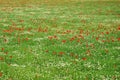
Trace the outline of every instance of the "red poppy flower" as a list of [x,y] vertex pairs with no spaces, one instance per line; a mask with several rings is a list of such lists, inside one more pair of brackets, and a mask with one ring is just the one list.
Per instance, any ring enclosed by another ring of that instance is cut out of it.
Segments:
[[120,38],[118,38],[118,41],[120,41]]
[[65,52],[58,52],[60,53],[58,54],[62,56],[64,53]]
[[99,40],[99,37],[97,37],[96,40]]
[[119,25],[118,30],[120,30],[120,26]]
[[48,30],[46,29],[44,29],[43,32],[48,32]]
[[83,59],[82,57],[82,60],[86,60],[88,59],[84,57]]
[[0,72],[0,76],[1,78],[3,74],[1,73],[3,72]]
[[27,41],[30,39],[26,38],[24,39]]
[[52,37],[57,38],[57,36],[55,35]]
[[66,40],[62,40],[62,43],[66,43]]
[[109,32],[106,32],[106,34],[109,34]]
[[77,42],[80,42],[80,39],[78,39]]
[[102,42],[105,42],[105,40],[102,40]]

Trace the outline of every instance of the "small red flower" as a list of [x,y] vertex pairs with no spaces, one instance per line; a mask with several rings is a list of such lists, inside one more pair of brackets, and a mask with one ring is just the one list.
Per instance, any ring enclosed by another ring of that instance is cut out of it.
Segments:
[[2,51],[4,51],[4,48],[1,48]]
[[0,77],[2,77],[3,73],[1,71],[0,73]]
[[106,34],[109,34],[109,32],[106,32]]
[[70,38],[70,41],[72,41],[76,38]]
[[65,52],[58,52],[60,53],[58,54],[62,56],[64,53]]
[[118,30],[120,30],[120,26],[119,25]]
[[118,41],[120,41],[120,38],[118,38]]
[[84,61],[88,59],[84,57],[81,59],[84,60]]
[[102,40],[102,42],[105,42],[105,40]]
[[62,40],[62,43],[66,43],[66,40]]
[[30,40],[28,39],[30,38],[25,38],[26,41]]
[[56,40],[57,36],[56,35],[53,36]]
[[99,37],[96,37],[96,40],[99,40]]

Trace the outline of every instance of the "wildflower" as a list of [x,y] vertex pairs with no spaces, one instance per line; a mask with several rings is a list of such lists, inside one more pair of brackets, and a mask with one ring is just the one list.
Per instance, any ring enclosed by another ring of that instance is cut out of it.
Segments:
[[57,36],[55,35],[52,37],[57,38]]
[[2,51],[4,51],[4,48],[1,48]]
[[118,38],[118,41],[120,41],[120,38]]
[[43,32],[48,32],[48,30],[46,29],[44,29]]
[[3,72],[0,72],[0,76],[1,78],[3,74],[1,73]]
[[119,25],[118,30],[120,30],[120,26]]
[[102,35],[104,35],[104,32],[101,32]]
[[106,32],[106,34],[109,34],[109,32]]
[[66,43],[66,40],[62,40],[62,43]]
[[64,53],[65,52],[59,52],[59,54],[61,57]]
[[26,38],[24,39],[27,41],[30,39]]
[[84,57],[81,59],[84,60],[84,61],[88,59]]
[[102,42],[105,42],[105,40],[102,40]]
[[99,39],[99,37],[96,37],[97,42]]
[[76,38],[70,38],[70,41],[72,41]]

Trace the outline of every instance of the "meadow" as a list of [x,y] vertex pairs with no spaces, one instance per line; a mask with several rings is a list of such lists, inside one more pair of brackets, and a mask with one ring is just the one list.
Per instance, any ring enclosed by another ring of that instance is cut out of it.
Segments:
[[0,80],[120,80],[120,0],[93,0],[95,1],[89,0],[33,0],[0,0]]

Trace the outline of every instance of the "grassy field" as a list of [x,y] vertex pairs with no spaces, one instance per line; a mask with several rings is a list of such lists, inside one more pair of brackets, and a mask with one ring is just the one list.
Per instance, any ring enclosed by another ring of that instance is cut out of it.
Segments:
[[87,0],[58,0],[18,0],[0,0],[0,80],[120,80],[120,1],[116,0],[106,0],[102,1],[96,0],[97,1]]

